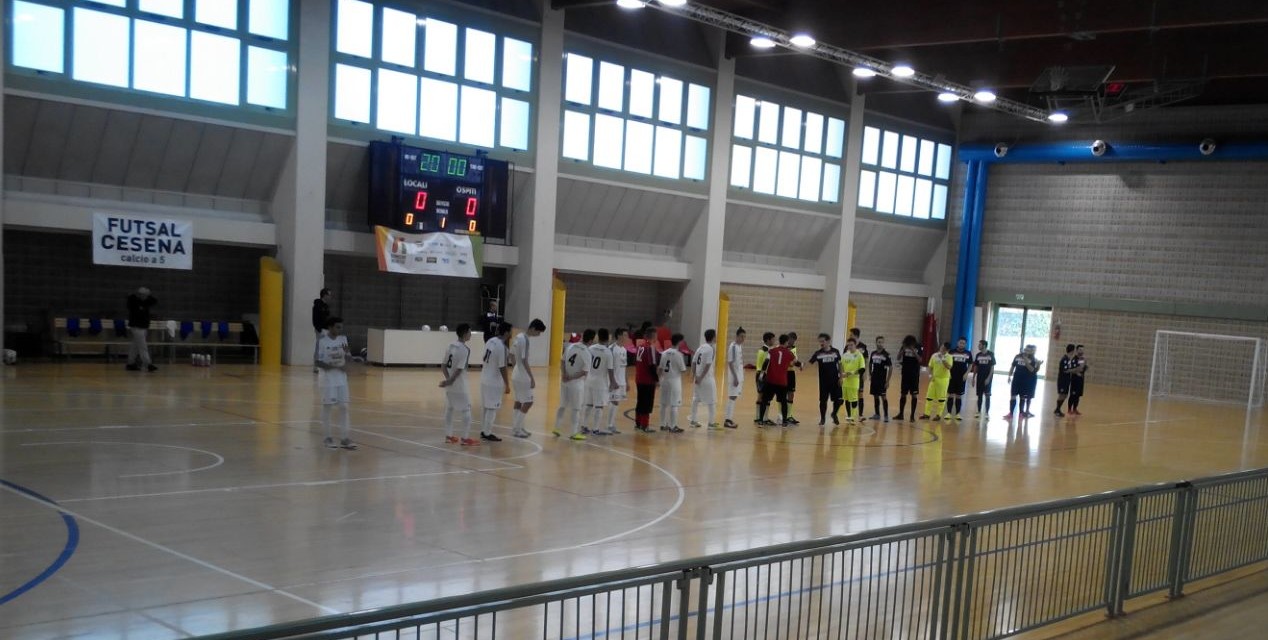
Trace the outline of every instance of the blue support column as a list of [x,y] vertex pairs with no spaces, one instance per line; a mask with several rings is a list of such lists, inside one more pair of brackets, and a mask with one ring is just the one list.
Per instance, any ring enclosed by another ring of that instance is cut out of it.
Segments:
[[[953,304],[951,339],[964,334],[964,316],[963,311],[966,305],[967,279],[970,269],[969,264],[971,256],[973,231],[978,219],[975,214],[976,206],[978,176],[984,169],[982,162],[974,160],[967,163],[961,233],[958,252],[955,293]],[[971,303],[967,303],[970,307],[969,319],[971,324]],[[972,261],[977,262],[974,255]]]
[[[973,217],[973,225],[967,255],[965,276],[963,280],[964,288],[964,313],[962,317],[961,331],[952,336],[952,341],[963,335],[972,343],[974,328],[977,286],[979,279],[982,238],[984,229],[984,216],[987,200],[987,189],[989,169],[989,164],[980,164],[976,177]],[[961,280],[957,279],[957,285]]]

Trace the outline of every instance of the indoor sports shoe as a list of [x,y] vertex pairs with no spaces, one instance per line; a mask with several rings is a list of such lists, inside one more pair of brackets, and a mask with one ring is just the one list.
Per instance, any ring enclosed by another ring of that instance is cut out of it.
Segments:
[[734,422],[734,421],[730,419],[726,419],[723,424],[724,427],[730,429],[738,429],[738,424]]
[[1023,411],[1022,416],[1029,418],[1030,417],[1034,417],[1034,414],[1028,412],[1024,412]]
[[335,440],[331,437],[326,437],[323,441],[324,445],[328,448],[334,449],[339,447]]
[[795,425],[793,426],[800,424],[800,422],[796,419],[795,418],[790,416],[785,421],[786,424],[791,425]]
[[581,433],[584,434],[590,434],[591,430],[587,427],[583,426],[581,429]]
[[723,428],[717,423],[709,423],[708,425],[708,429],[711,430],[720,430]]
[[472,438],[462,438],[459,443],[463,446],[479,446],[480,442]]
[[461,439],[456,436],[446,436],[444,441],[448,444],[459,444]]
[[[1056,409],[1053,413],[1055,416],[1060,417],[1064,417],[1066,414],[1061,411],[1062,410]],[[1073,410],[1070,411],[1073,413]]]
[[344,438],[340,443],[340,448],[348,450],[355,450],[359,447],[348,438]]
[[876,421],[880,420],[880,415],[878,414],[872,414],[869,419],[870,420]]
[[577,441],[583,441],[587,439],[586,435],[579,433],[577,433],[570,436],[570,440]]
[[838,415],[836,414],[832,414],[831,416],[832,422],[834,426],[840,424]]
[[888,415],[887,415],[883,417],[883,422],[887,423],[890,422],[890,419]]
[[674,426],[668,429],[672,433],[684,433],[683,429],[677,426]]
[[126,366],[125,364],[125,369],[129,371],[140,371],[141,367],[139,365],[133,364],[127,364]]
[[562,436],[561,432],[557,429],[553,429],[552,432],[553,436],[557,437],[561,437]]
[[481,432],[480,436],[482,440],[490,442],[500,442],[503,440],[494,434]]
[[697,421],[693,420],[691,420],[688,425],[694,428],[699,428],[703,425]]
[[958,421],[962,421],[962,415],[957,413],[953,415],[954,420]]
[[158,371],[158,367],[152,364],[147,367],[147,371],[150,372],[154,372]]
[[513,432],[513,436],[519,438],[529,438],[531,435],[531,433],[522,429],[520,429]]
[[1006,414],[1002,417],[1005,419],[1009,419],[1010,420],[1014,418],[1014,414],[1012,413],[1008,413],[1010,414]]

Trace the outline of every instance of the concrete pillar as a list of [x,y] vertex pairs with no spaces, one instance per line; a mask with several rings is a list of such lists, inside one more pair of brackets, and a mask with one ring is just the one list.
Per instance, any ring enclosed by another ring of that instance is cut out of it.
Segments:
[[[278,257],[285,275],[284,314],[282,360],[285,365],[312,365],[315,335],[311,323],[311,305],[324,285],[325,199],[330,58],[331,2],[306,2],[302,11],[296,13],[299,23],[296,123],[295,141],[271,203],[271,210],[277,232]],[[335,293],[334,307],[338,308],[340,291]]]
[[[4,237],[4,193],[3,176],[0,176],[0,332],[7,326],[4,302],[5,289],[4,284],[6,276],[4,265],[3,241]],[[0,69],[7,69],[7,28],[0,28]],[[4,74],[0,73],[0,125],[4,123]],[[3,127],[0,126],[0,167],[4,167],[3,158]],[[12,345],[3,345],[3,333],[0,334],[0,347],[12,349]]]
[[831,236],[820,257],[819,266],[825,277],[825,286],[821,312],[821,325],[831,334],[838,345],[843,345],[846,338],[852,261],[861,156],[865,109],[865,97],[856,91],[851,103],[847,123],[846,145],[842,178],[844,186],[841,198],[841,222],[838,230]]
[[[691,263],[691,277],[684,291],[681,327],[689,345],[703,344],[703,331],[717,327],[723,253],[726,207],[730,170],[730,157],[733,122],[733,106],[735,91],[735,61],[725,56],[724,47],[719,47],[717,75],[713,98],[713,115],[710,130],[709,155],[710,160],[709,195],[705,207],[686,243],[684,258]],[[719,338],[719,344],[725,344],[725,336]]]
[[[505,315],[516,327],[524,328],[534,317],[550,322],[552,303],[552,285],[555,244],[560,145],[562,78],[564,47],[564,12],[550,8],[548,2],[542,11],[542,26],[538,66],[539,70],[538,98],[535,125],[534,175],[531,184],[533,195],[531,209],[515,211],[513,242],[519,250],[519,263],[510,270]],[[547,349],[534,349],[532,365],[546,363]]]

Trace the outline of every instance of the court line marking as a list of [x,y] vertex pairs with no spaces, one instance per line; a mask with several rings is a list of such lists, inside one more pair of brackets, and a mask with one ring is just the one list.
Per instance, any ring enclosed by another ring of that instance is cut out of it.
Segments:
[[337,614],[342,612],[281,589],[224,568],[131,533],[63,507],[55,506],[16,490],[5,484],[0,484],[0,488],[45,507],[56,509],[76,519],[95,526],[135,542],[169,554],[196,565],[255,587],[290,599],[315,608],[329,614]]
[[50,565],[37,575],[6,594],[0,594],[0,606],[19,597],[50,578],[64,567],[77,550],[80,538],[79,526],[75,518],[50,499],[23,486],[4,480],[0,478],[0,487],[12,491],[41,503],[56,508],[66,528],[67,540],[62,550]]
[[254,421],[246,422],[245,421],[232,422],[188,423],[153,424],[123,425],[118,424],[75,427],[39,428],[15,429],[10,430],[0,429],[0,435],[11,433],[49,433],[75,431],[110,430],[140,429],[147,428],[169,428],[215,426],[246,426],[258,423]]
[[158,447],[193,451],[211,456],[216,459],[215,463],[192,469],[147,473],[118,475],[119,478],[146,477],[192,473],[211,469],[221,466],[225,461],[224,457],[214,452],[187,446],[137,442],[105,441],[64,441],[60,442],[49,442],[27,443],[19,445],[25,447],[84,444],[130,445]]
[[62,499],[61,503],[91,502],[97,501],[198,494],[203,493],[230,492],[277,488],[326,486],[357,482],[406,479],[446,475],[473,473],[489,471],[502,471],[503,469],[464,469],[456,470],[394,475],[327,480],[305,481],[196,489],[173,491]]
[[437,446],[384,434],[359,428],[354,427],[349,430],[371,435],[389,440],[413,445],[446,453],[459,456],[467,457],[487,462],[506,465],[507,468],[502,470],[509,470],[524,469],[522,465],[503,461],[498,459],[481,456],[460,451],[454,451]]

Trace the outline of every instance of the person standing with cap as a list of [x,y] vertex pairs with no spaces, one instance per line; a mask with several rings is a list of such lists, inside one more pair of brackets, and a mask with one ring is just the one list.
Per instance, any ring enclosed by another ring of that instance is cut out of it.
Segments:
[[143,365],[149,372],[157,371],[157,367],[153,365],[148,349],[147,340],[151,319],[150,309],[158,304],[157,299],[152,296],[150,290],[143,286],[127,298],[129,332],[131,341],[126,369],[132,371],[140,371]]

